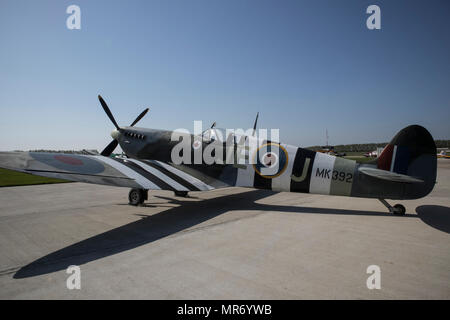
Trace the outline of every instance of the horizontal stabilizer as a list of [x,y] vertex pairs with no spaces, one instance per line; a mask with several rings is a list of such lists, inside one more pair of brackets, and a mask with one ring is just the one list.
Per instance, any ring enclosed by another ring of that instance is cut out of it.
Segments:
[[361,167],[357,170],[362,173],[369,176],[380,179],[390,181],[396,182],[411,183],[421,183],[425,181],[410,176],[393,172],[369,167]]

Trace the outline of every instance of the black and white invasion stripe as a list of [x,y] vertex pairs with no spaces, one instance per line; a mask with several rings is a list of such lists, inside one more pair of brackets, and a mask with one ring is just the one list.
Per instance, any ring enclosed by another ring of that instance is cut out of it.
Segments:
[[189,191],[206,191],[214,189],[214,188],[200,180],[166,163],[153,160],[140,160],[125,158],[112,158],[101,156],[94,156],[98,159],[114,168],[126,176],[132,179],[144,189],[153,190]]

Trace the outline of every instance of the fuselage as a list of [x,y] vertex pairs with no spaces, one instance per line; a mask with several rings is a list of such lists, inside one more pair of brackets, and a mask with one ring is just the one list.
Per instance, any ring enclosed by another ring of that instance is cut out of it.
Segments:
[[[382,180],[362,174],[358,168],[363,167],[370,167],[377,168],[377,163],[359,164],[355,161],[285,144],[262,140],[249,136],[243,138],[248,140],[257,139],[258,147],[254,150],[240,147],[243,136],[227,137],[228,145],[224,142],[206,140],[201,136],[196,136],[186,133],[180,135],[191,141],[189,146],[191,153],[190,162],[177,164],[178,168],[193,175],[201,176],[203,180],[209,180],[211,185],[221,185],[257,188],[278,191],[372,198],[403,199],[413,199],[423,197],[431,191],[429,184],[425,187],[399,182]],[[172,141],[173,131],[126,127],[117,139],[124,151],[129,157],[139,159],[150,159],[174,163],[173,159],[173,150],[180,140]],[[232,162],[208,164],[203,161],[195,163],[194,155],[200,148],[203,152],[212,144],[217,144],[217,148],[223,148],[223,162],[226,160],[226,153],[232,149],[234,153]],[[268,173],[263,171],[275,167]],[[275,159],[277,166],[270,162]]]

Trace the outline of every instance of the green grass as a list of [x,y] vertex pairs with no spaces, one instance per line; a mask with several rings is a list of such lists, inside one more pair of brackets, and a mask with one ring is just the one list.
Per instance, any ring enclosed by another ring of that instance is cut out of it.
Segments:
[[52,178],[42,177],[28,174],[0,168],[0,187],[13,186],[33,185],[40,184],[47,184],[60,183],[69,182],[69,181]]

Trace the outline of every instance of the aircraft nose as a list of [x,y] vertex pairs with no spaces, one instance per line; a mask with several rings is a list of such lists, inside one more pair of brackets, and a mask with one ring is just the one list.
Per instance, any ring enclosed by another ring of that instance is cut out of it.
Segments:
[[116,140],[118,140],[120,133],[118,130],[115,130],[111,132],[111,137]]

